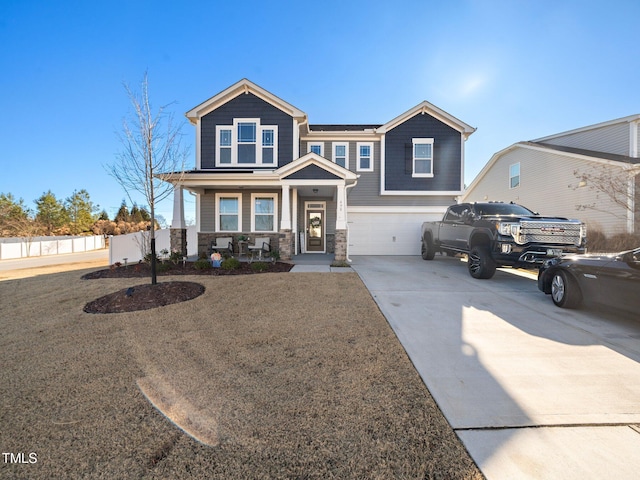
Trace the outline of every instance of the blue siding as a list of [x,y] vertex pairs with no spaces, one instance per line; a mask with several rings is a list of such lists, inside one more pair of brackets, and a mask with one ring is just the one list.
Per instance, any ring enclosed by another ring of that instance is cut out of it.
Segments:
[[[418,114],[386,133],[385,168],[385,190],[415,191],[456,191],[460,189],[462,172],[461,171],[461,133],[431,116],[426,114]],[[412,172],[412,138],[434,138],[433,167],[434,176],[430,178],[412,178]]]
[[[242,94],[201,118],[201,169],[215,169],[216,133],[216,125],[233,125],[233,118],[261,118],[261,125],[278,125],[278,168],[293,161],[293,122],[292,117],[265,101],[252,94]],[[273,168],[272,165],[266,168]]]

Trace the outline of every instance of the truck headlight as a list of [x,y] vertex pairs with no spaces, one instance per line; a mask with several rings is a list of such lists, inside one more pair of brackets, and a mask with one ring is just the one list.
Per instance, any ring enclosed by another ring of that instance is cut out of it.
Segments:
[[498,231],[501,235],[509,235],[515,237],[519,234],[519,229],[520,225],[518,224],[509,223],[497,222],[496,227]]

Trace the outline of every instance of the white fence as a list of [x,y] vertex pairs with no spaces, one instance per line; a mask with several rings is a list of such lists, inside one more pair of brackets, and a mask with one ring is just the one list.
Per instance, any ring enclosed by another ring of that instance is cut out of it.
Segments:
[[[125,263],[125,257],[127,263],[136,263],[141,260],[150,250],[149,232],[138,232],[129,234],[110,237],[109,248],[109,262],[111,265],[117,262]],[[161,250],[166,249],[170,251],[170,229],[155,230],[156,246],[156,251],[158,255]],[[197,233],[195,225],[187,228],[187,254],[190,256],[197,255]]]
[[73,237],[69,236],[45,237],[21,238],[0,238],[0,260],[15,259],[21,258],[53,255],[75,253],[101,249],[106,248],[104,236],[96,235],[98,236],[77,236]]

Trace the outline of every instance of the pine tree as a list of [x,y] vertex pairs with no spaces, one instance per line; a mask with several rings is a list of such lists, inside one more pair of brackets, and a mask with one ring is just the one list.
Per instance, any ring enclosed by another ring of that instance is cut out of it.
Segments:
[[57,230],[64,226],[68,221],[68,215],[62,203],[57,199],[50,189],[35,201],[37,207],[36,212],[36,218],[43,226],[47,235],[52,235]]
[[118,211],[114,219],[115,223],[122,222],[129,222],[130,220],[130,214],[125,200],[123,199],[121,206]]

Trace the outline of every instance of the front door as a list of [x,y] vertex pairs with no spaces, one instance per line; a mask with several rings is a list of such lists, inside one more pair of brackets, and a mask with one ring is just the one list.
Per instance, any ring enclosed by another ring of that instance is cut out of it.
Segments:
[[313,209],[306,210],[306,252],[324,252],[325,250],[324,232],[325,214],[325,210]]

